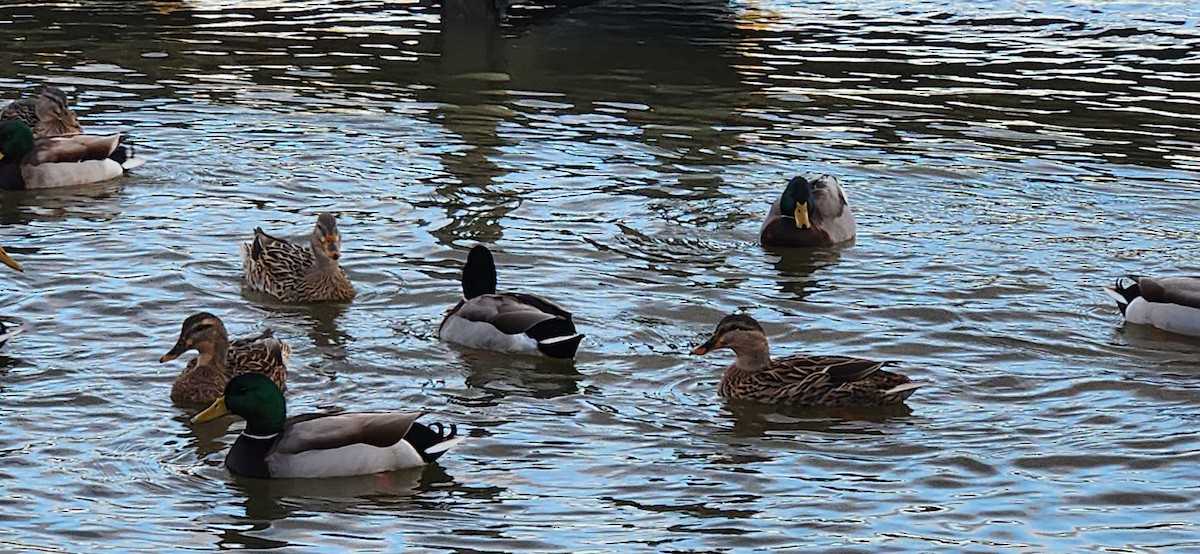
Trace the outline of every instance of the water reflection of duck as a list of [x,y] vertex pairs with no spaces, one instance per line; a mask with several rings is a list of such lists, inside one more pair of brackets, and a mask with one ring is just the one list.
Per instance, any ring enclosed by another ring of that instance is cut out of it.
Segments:
[[455,427],[435,423],[427,426],[417,422],[421,412],[372,412],[324,414],[306,414],[287,418],[283,394],[268,377],[247,372],[230,380],[223,395],[208,408],[193,418],[192,423],[203,423],[231,413],[246,419],[246,426],[226,456],[226,466],[234,475],[259,478],[314,478],[362,475],[422,466],[435,460],[461,440]]
[[738,437],[760,437],[772,432],[783,432],[791,435],[798,431],[809,431],[854,434],[868,434],[876,431],[859,427],[848,427],[843,424],[848,421],[882,422],[895,417],[904,417],[912,414],[911,408],[904,404],[895,404],[884,406],[795,407],[731,400],[724,406],[733,422],[733,434]]
[[483,390],[497,398],[515,394],[541,399],[549,399],[578,393],[582,376],[571,363],[540,357],[513,357],[485,352],[471,352],[460,355],[469,372],[465,381],[467,386]]
[[841,248],[814,248],[810,249],[769,249],[770,254],[779,255],[773,264],[778,274],[776,281],[783,291],[793,294],[797,299],[802,300],[817,290],[820,281],[812,276],[818,270],[838,263],[841,257]]
[[692,351],[696,354],[705,354],[713,350],[727,348],[734,350],[737,359],[726,369],[719,388],[720,395],[725,398],[770,403],[782,403],[800,406],[839,406],[900,404],[925,383],[911,381],[908,377],[880,369],[889,363],[839,356],[792,355],[772,360],[765,332],[759,323],[748,315],[737,314],[724,317],[710,338]]
[[1117,303],[1118,307],[1128,322],[1149,325],[1170,332],[1192,336],[1200,336],[1200,277],[1153,278],[1136,276],[1123,276],[1112,286],[1104,289]]
[[133,158],[127,147],[123,145],[123,135],[76,135],[35,139],[33,130],[21,120],[11,120],[0,125],[0,189],[9,190],[41,189],[89,185],[113,179],[144,163],[143,159]]
[[822,175],[811,182],[803,177],[797,176],[790,180],[779,198],[773,205],[760,230],[760,241],[763,246],[792,247],[810,247],[831,246],[855,239],[856,229],[854,218],[843,189],[834,176]]

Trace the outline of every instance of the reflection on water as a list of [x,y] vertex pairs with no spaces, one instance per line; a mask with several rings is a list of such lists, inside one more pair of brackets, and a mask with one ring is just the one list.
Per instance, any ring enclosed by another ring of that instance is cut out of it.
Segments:
[[[608,0],[482,32],[441,23],[435,3],[340,0],[135,2],[0,5],[0,99],[7,101],[52,83],[66,90],[87,130],[130,133],[150,161],[128,178],[95,189],[0,195],[2,241],[28,268],[8,278],[3,311],[30,324],[0,355],[3,542],[10,550],[162,550],[165,545],[326,550],[551,551],[786,549],[1046,551],[1195,549],[1196,467],[1197,341],[1125,324],[1100,288],[1121,274],[1195,273],[1200,202],[1194,105],[1196,31],[1188,3],[1016,4],[752,1]],[[241,422],[192,428],[166,395],[179,368],[158,365],[165,333],[200,308],[219,313],[235,335],[270,327],[293,347],[288,403],[293,414],[333,407],[424,410],[471,437],[429,469],[325,483],[264,483],[231,478],[220,463]],[[901,360],[907,374],[931,382],[904,406],[880,410],[805,410],[724,402],[715,394],[721,363],[686,354],[723,316],[741,309],[764,322],[777,355],[800,351]],[[501,286],[551,297],[575,314],[589,336],[574,364],[462,351],[436,341],[436,325],[460,295],[461,261],[476,242],[502,256]],[[257,225],[304,221],[321,209],[344,213],[345,268],[361,293],[351,303],[287,307],[243,290],[237,248]],[[849,183],[860,235],[852,248],[770,251],[757,246],[757,231],[784,178],[799,172],[832,174]]]
[[530,356],[505,356],[495,353],[476,351],[462,351],[457,357],[468,372],[465,382],[468,387],[481,390],[487,393],[489,402],[494,403],[510,395],[514,395],[545,399],[577,393],[583,376],[576,370],[572,361]]

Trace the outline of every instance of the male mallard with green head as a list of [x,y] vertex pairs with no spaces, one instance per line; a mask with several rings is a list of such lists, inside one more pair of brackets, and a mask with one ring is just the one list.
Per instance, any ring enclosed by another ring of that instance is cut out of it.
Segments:
[[335,217],[329,213],[320,213],[311,235],[309,246],[302,246],[269,236],[260,228],[256,228],[253,240],[240,246],[245,282],[253,290],[269,294],[284,302],[298,303],[303,302],[348,301],[356,295],[355,289],[338,263],[341,255],[341,241]]
[[246,420],[246,428],[237,438],[226,457],[225,465],[234,475],[258,478],[315,478],[363,475],[421,466],[432,462],[460,441],[455,426],[437,423],[427,426],[415,421],[423,414],[419,412],[370,412],[302,415],[288,418],[283,394],[273,382],[262,375],[249,373],[230,379],[223,395],[208,408],[193,418],[192,423],[203,423],[231,413]]
[[918,388],[926,384],[912,381],[908,377],[880,369],[889,363],[841,356],[818,356],[801,354],[771,359],[765,331],[751,316],[736,314],[722,318],[711,338],[693,350],[694,354],[705,354],[717,349],[728,348],[735,352],[735,362],[725,370],[718,393],[727,399],[809,406],[825,406],[886,405],[902,403]]
[[816,247],[836,245],[854,239],[856,234],[856,227],[853,214],[847,202],[845,192],[834,176],[822,175],[811,182],[800,176],[790,179],[781,196],[772,206],[769,213],[760,230],[760,241],[763,246],[774,247]]
[[42,189],[86,185],[109,180],[120,176],[125,172],[143,164],[144,160],[129,157],[129,152],[122,142],[123,137],[119,134],[103,136],[83,134],[35,139],[33,131],[22,121],[13,119],[0,125],[0,189],[9,190]]
[[275,337],[269,329],[256,337],[229,342],[228,334],[221,320],[216,316],[206,312],[200,312],[189,317],[183,322],[178,340],[171,350],[160,358],[161,364],[175,359],[189,350],[197,350],[198,356],[189,362],[172,386],[171,399],[177,404],[200,405],[210,404],[221,395],[228,381],[237,374],[250,373],[265,375],[280,388],[286,388],[287,366],[291,351],[290,347]]

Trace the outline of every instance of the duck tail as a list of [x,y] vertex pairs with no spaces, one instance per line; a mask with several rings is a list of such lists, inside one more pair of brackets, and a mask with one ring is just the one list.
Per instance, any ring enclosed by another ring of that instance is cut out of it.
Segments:
[[465,439],[457,435],[457,427],[453,424],[446,426],[438,421],[427,426],[419,423],[414,423],[404,438],[418,451],[425,462],[430,463],[434,461],[444,453]]
[[[1122,276],[1117,279],[1113,286],[1104,288],[1106,293],[1115,300],[1123,316],[1128,306],[1132,301],[1141,296],[1138,276]],[[1126,284],[1127,281],[1133,284]]]
[[577,332],[573,322],[569,319],[561,317],[554,317],[540,322],[526,330],[525,334],[536,341],[538,350],[543,354],[552,358],[569,359],[574,357],[584,335]]
[[563,359],[571,359],[575,357],[578,348],[585,335],[579,333],[563,336],[556,336],[538,341],[537,347],[539,351],[549,357]]
[[901,401],[908,398],[917,389],[930,384],[929,382],[923,381],[912,381],[890,388],[882,393],[886,396],[898,396]]

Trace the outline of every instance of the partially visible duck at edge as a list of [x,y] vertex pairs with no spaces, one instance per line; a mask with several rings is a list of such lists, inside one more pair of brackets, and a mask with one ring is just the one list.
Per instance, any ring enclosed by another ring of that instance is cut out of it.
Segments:
[[1116,301],[1117,305],[1127,322],[1151,326],[1177,334],[1200,337],[1200,276],[1187,276],[1163,278],[1154,278],[1138,276],[1124,276],[1118,279],[1113,286],[1105,288],[1106,293]]
[[13,120],[21,121],[31,128],[35,138],[43,138],[79,134],[83,132],[76,116],[70,108],[67,96],[60,88],[45,85],[37,96],[29,98],[22,98],[9,103],[0,113],[0,124]]
[[837,245],[854,239],[856,235],[855,220],[843,189],[834,176],[822,175],[811,182],[798,175],[789,181],[780,197],[772,206],[760,230],[760,242],[764,247],[820,247]]
[[[9,339],[23,331],[23,325],[11,327],[0,320],[0,347],[2,347]],[[23,272],[23,267],[18,261],[14,259],[5,251],[3,247],[0,247],[0,262],[9,267],[19,272]]]
[[123,143],[123,135],[76,135],[35,139],[32,129],[23,121],[14,119],[0,124],[0,190],[44,189],[88,185],[111,180],[144,163],[143,159],[131,157],[131,152]]

